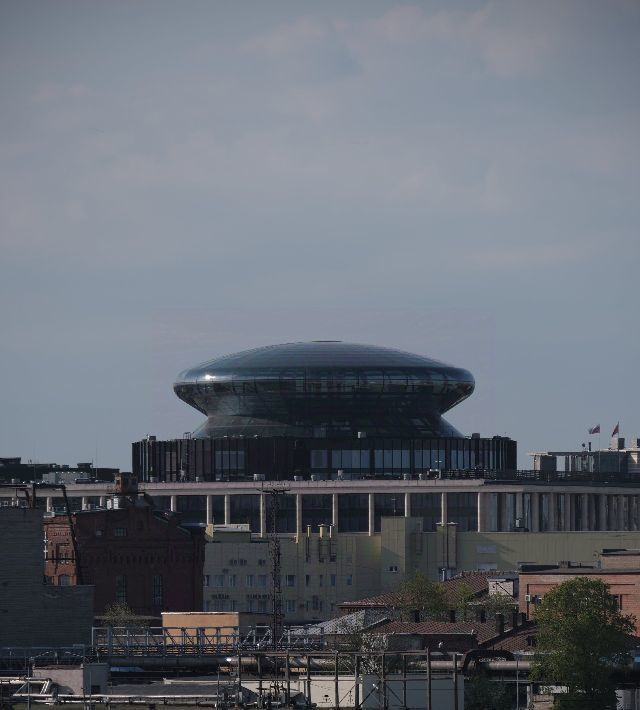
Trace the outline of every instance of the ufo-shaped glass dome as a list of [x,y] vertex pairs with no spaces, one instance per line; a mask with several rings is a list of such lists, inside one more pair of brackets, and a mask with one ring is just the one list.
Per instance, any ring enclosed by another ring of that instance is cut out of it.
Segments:
[[263,347],[220,357],[181,372],[173,386],[177,396],[206,415],[208,419],[193,435],[199,437],[245,436],[349,437],[364,431],[368,436],[427,437],[452,437],[461,435],[440,416],[471,394],[474,388],[474,378],[468,371],[425,357],[389,348],[332,341],[316,341]]

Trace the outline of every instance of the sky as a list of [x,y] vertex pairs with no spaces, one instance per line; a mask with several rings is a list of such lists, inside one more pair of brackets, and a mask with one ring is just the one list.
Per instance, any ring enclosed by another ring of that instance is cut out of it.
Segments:
[[71,464],[86,460],[130,470],[130,443],[149,433],[170,439],[197,427],[203,416],[174,397],[172,383],[179,370],[213,357],[260,345],[315,339],[334,339],[398,347],[467,368],[476,378],[476,393],[446,417],[462,431],[509,435],[518,441],[520,467],[529,467],[528,451],[580,447],[590,426],[601,423],[604,446],[617,420],[626,437],[640,436],[639,218],[640,210],[640,1],[560,0],[466,2],[181,0],[0,0],[0,455]]

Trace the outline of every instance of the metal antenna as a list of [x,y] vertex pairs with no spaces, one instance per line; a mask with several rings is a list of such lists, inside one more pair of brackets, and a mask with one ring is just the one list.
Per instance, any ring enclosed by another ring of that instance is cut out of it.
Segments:
[[282,622],[283,618],[282,607],[281,564],[281,554],[280,539],[278,533],[278,522],[280,514],[280,499],[290,489],[285,485],[272,485],[261,488],[263,492],[269,494],[269,524],[268,529],[269,551],[271,562],[271,628],[273,649],[277,650],[282,632]]

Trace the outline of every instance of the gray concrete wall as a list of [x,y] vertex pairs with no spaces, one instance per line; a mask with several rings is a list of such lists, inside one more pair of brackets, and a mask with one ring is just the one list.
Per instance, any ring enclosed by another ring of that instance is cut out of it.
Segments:
[[55,587],[44,584],[44,552],[42,511],[33,509],[0,507],[0,646],[34,646],[67,645],[90,642],[93,617],[93,586],[70,587]]

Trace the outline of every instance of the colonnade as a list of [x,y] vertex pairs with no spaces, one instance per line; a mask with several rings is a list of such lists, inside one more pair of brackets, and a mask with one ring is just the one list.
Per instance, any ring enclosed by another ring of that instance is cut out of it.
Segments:
[[[524,529],[533,532],[627,530],[640,530],[640,495],[623,493],[612,494],[602,491],[580,492],[545,490],[487,490],[483,488],[468,492],[477,498],[477,532],[505,532]],[[205,522],[232,524],[232,494],[203,495],[206,501]],[[412,497],[418,491],[414,488],[410,491],[393,493],[400,501],[397,512],[392,513],[397,517],[419,515]],[[426,492],[439,496],[439,523],[459,522],[451,514],[448,494],[459,491],[435,490],[431,488]],[[370,536],[376,534],[376,492],[367,492],[367,532]],[[266,536],[268,528],[268,493],[259,493],[259,535]],[[303,500],[305,493],[292,492],[295,502],[295,533],[304,533]],[[331,492],[331,525],[339,531],[339,492]],[[100,507],[106,506],[107,496],[92,497],[82,496],[81,501],[82,510],[90,509],[90,500],[98,498]],[[217,496],[224,499],[222,520],[214,518],[214,500]],[[170,511],[178,512],[178,493],[169,496]],[[54,511],[53,497],[46,497],[46,511]]]

